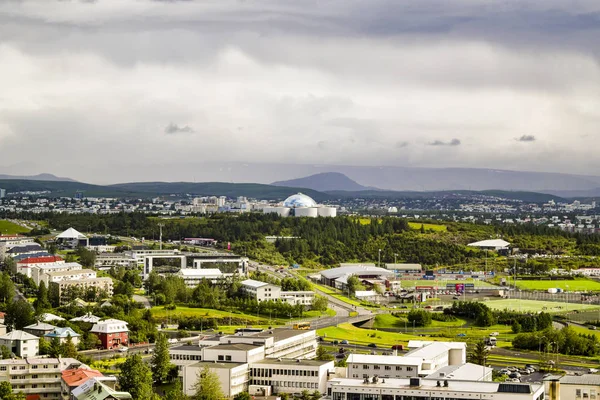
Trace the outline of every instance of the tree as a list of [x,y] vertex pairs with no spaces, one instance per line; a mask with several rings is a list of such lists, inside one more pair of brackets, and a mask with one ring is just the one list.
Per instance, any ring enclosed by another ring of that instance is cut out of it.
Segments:
[[303,400],[311,400],[311,396],[309,391],[308,390],[304,390],[301,392],[300,399]]
[[233,397],[233,400],[251,400],[251,398],[252,398],[248,392],[240,392]]
[[134,400],[145,400],[153,397],[152,383],[152,372],[150,368],[143,360],[140,354],[136,354],[127,357],[126,361],[120,366],[121,374],[119,375],[118,382],[121,390],[129,392]]
[[412,309],[409,313],[407,318],[409,323],[413,324],[415,326],[419,326],[424,327],[430,325],[432,321],[431,313],[424,310],[416,309]]
[[197,373],[198,380],[193,387],[195,393],[194,400],[219,400],[225,397],[222,391],[218,375],[207,366],[205,366],[202,370]]
[[364,289],[364,287],[361,282],[359,278],[353,275],[347,279],[347,286],[348,290],[350,293],[350,295],[354,296],[356,291],[359,291]]
[[58,358],[61,356],[62,348],[60,341],[58,337],[53,337],[50,342],[50,345],[48,351],[48,355],[52,358]]
[[167,400],[187,400],[190,398],[184,394],[179,380],[176,380],[174,385],[172,389],[166,391],[164,399]]
[[93,267],[95,264],[96,257],[96,253],[93,251],[88,250],[83,247],[79,247],[76,252],[79,255],[81,264],[84,266],[89,267]]
[[289,394],[285,392],[281,393],[279,393],[278,396],[279,396],[281,400],[288,400],[289,398]]
[[161,384],[167,380],[169,372],[172,368],[172,364],[170,361],[168,341],[166,334],[158,334],[153,355],[151,361],[151,368],[154,381]]
[[5,319],[5,324],[11,327],[16,330],[19,330],[28,325],[35,323],[32,306],[28,302],[24,300],[12,301],[8,306]]
[[16,262],[13,258],[9,257],[5,257],[3,262],[4,266],[4,271],[10,274],[16,274],[17,270],[17,267]]
[[316,390],[312,393],[311,398],[311,400],[318,400],[322,397],[321,393],[317,390]]
[[[12,353],[10,349],[6,346],[5,345],[1,345],[0,348],[0,352],[2,359],[7,359],[11,358]],[[0,398],[2,398],[1,395]]]
[[316,356],[317,360],[324,361],[334,360],[333,359],[334,357],[330,354],[327,351],[323,346],[318,346],[316,353]]
[[325,312],[327,309],[328,305],[328,301],[326,297],[322,296],[316,295],[313,300],[312,303],[312,309],[318,311]]
[[521,333],[522,329],[522,327],[520,323],[516,320],[512,323],[511,329],[513,333],[517,334]]
[[14,284],[10,276],[7,272],[3,272],[0,276],[0,301],[4,303],[11,302],[14,297],[15,293],[15,289]]
[[49,301],[48,292],[45,282],[42,280],[40,283],[37,294],[37,298],[34,302],[34,307],[37,314],[40,314],[47,310],[51,309],[51,305]]
[[475,321],[475,325],[483,327],[488,327],[494,325],[495,321],[495,318],[493,312],[489,309],[485,309],[487,310],[482,311],[477,317]]
[[0,399],[13,399],[12,385],[7,381],[2,381],[4,382],[0,382]]
[[469,362],[476,364],[485,366],[489,355],[489,351],[484,341],[482,340],[476,343],[469,355]]
[[70,358],[76,358],[78,355],[77,349],[72,340],[71,335],[68,335],[65,341],[61,346],[61,353],[63,357]]

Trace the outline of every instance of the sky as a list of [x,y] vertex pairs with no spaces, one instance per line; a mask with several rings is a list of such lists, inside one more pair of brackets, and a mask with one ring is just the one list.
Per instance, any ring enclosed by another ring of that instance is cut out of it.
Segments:
[[490,168],[600,175],[600,62],[600,3],[596,0],[507,0],[491,2],[468,0],[61,0],[1,0],[0,5],[0,173],[24,174],[51,173],[93,183],[164,180],[208,180],[221,162],[333,165]]

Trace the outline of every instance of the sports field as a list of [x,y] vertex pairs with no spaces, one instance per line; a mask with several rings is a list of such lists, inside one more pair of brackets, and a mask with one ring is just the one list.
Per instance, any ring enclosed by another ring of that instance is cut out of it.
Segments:
[[9,235],[29,232],[29,229],[23,227],[7,220],[0,220],[0,234],[5,235]]
[[492,300],[484,302],[484,304],[493,309],[500,310],[508,309],[510,310],[524,312],[538,312],[545,311],[549,313],[556,313],[574,310],[585,310],[598,309],[598,305],[581,304],[558,302],[553,302],[533,300],[505,299],[501,300]]
[[[572,280],[556,280],[552,281],[548,280],[516,280],[517,287],[526,290],[546,290],[550,288],[559,288],[568,291],[600,291],[600,282],[588,279],[576,279]],[[513,280],[511,280],[509,285],[513,285]]]
[[456,284],[473,283],[475,286],[475,288],[482,287],[496,287],[492,284],[484,281],[475,281],[471,279],[465,280],[406,280],[402,279],[401,284],[402,288],[412,288],[416,286],[430,286],[443,287],[445,288],[446,284]]

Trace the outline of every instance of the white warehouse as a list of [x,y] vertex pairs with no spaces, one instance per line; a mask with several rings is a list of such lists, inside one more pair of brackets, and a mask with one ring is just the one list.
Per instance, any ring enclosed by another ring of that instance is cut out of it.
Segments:
[[281,205],[275,206],[268,206],[263,208],[263,213],[274,213],[284,217],[292,216],[299,217],[309,217],[313,218],[318,217],[335,217],[337,214],[337,209],[334,207],[319,205],[310,197],[302,193],[298,193],[287,198]]

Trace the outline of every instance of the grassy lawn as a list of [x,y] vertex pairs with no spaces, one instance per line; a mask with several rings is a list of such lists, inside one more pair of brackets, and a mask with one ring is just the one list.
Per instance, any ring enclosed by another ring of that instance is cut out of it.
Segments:
[[[230,318],[246,319],[249,323],[260,322],[267,323],[269,319],[269,315],[262,314],[258,317],[254,314],[249,314],[238,312],[231,312],[227,311],[202,308],[196,308],[179,306],[174,310],[167,310],[162,306],[156,306],[151,309],[152,315],[156,318],[161,318],[165,319],[170,317],[174,319],[178,318],[187,317],[225,318]],[[293,320],[303,320],[312,318],[316,318],[320,316],[335,316],[336,314],[334,310],[329,309],[324,312],[316,311],[306,311],[302,318],[293,317]],[[273,318],[272,319],[274,325],[284,324],[290,321],[289,319]]]
[[446,284],[455,284],[474,283],[475,288],[482,287],[495,287],[497,286],[485,281],[475,281],[471,279],[466,280],[401,280],[402,288],[412,288],[416,286],[432,286],[443,287],[445,288]]
[[439,224],[423,223],[424,224],[417,222],[408,222],[408,224],[411,229],[420,230],[422,224],[424,228],[427,232],[429,230],[437,232],[443,232],[447,231],[447,227],[444,225]]
[[511,310],[525,312],[540,312],[546,307],[546,312],[553,313],[557,313],[564,312],[568,310],[582,310],[599,309],[597,305],[554,302],[550,302],[534,300],[504,299],[500,300],[490,300],[483,303],[492,309],[501,310],[507,309]]
[[[404,328],[410,325],[406,317],[397,317],[393,315],[389,314],[380,314],[375,317],[373,328]],[[435,328],[438,327],[459,327],[465,325],[466,321],[462,319],[458,319],[455,321],[450,321],[446,322],[433,320],[431,325],[429,327]]]
[[[410,340],[416,340],[423,339],[421,336],[414,335],[395,333],[358,328],[348,323],[344,323],[337,326],[324,328],[317,331],[317,335],[324,337],[328,340],[348,340],[350,343],[362,345],[367,345],[371,343],[374,343],[382,347],[390,347],[395,344],[405,344]],[[370,336],[375,334],[375,337]]]
[[5,235],[9,235],[25,233],[29,232],[30,230],[7,220],[0,220],[0,234]]
[[[529,290],[546,290],[550,288],[559,288],[568,291],[600,291],[600,282],[588,279],[576,279],[572,280],[555,281],[545,280],[541,281],[537,280],[517,280],[516,283],[518,288]],[[514,280],[510,280],[510,285],[514,284]]]
[[361,303],[355,300],[339,294],[332,294],[331,296],[339,300],[351,305],[356,306],[361,306]]

